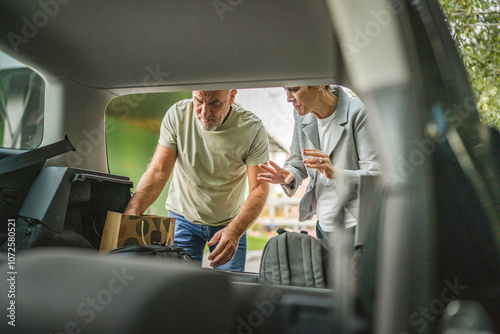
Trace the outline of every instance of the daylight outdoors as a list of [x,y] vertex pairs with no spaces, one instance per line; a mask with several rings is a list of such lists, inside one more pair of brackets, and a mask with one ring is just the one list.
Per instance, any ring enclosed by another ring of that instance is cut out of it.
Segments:
[[496,0],[440,0],[441,5],[447,19],[448,26],[466,67],[476,97],[478,109],[485,123],[500,129],[500,47],[500,2]]

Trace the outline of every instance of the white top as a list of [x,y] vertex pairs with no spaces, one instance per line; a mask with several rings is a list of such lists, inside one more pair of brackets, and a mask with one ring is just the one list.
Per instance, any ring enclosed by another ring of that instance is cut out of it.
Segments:
[[[317,183],[315,191],[316,198],[318,199],[316,214],[322,229],[326,232],[330,232],[334,230],[334,221],[337,203],[338,201],[337,189],[335,180],[326,178],[319,170],[317,173]],[[334,132],[333,130],[335,114],[335,112],[328,117],[323,119],[317,119],[318,130],[321,150],[328,154],[332,152],[334,148],[334,142],[332,136]],[[344,210],[344,221],[347,229],[356,225],[356,219],[346,210]]]

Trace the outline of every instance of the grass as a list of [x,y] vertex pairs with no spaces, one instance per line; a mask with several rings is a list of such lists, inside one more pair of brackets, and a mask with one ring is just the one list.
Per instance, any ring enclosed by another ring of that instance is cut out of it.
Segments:
[[259,237],[247,235],[247,250],[262,250],[269,239],[270,238],[264,237]]

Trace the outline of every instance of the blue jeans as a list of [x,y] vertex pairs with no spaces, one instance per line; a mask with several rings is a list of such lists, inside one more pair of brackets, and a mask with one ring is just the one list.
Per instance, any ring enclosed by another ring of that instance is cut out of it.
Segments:
[[326,232],[320,227],[319,220],[317,220],[316,229],[316,233],[317,239],[318,239],[325,245],[329,248],[330,248],[330,236],[331,232]]
[[[183,248],[192,257],[193,261],[199,262],[200,266],[201,266],[203,258],[203,251],[207,242],[211,240],[215,233],[226,227],[224,226],[217,226],[201,225],[192,223],[182,216],[170,211],[169,211],[167,216],[175,218],[175,224],[174,243]],[[244,271],[246,259],[247,240],[246,233],[240,238],[238,248],[232,260],[223,265],[216,268],[218,269],[236,271]],[[209,247],[211,252],[215,249],[218,243]]]
[[[321,240],[326,245],[330,245],[330,241],[333,237],[333,233],[336,233],[334,232],[324,232],[319,223],[319,220],[317,220],[316,229],[316,233],[317,239]],[[355,227],[352,227],[347,230],[351,233],[349,233],[349,238],[350,236],[353,245],[354,245]]]

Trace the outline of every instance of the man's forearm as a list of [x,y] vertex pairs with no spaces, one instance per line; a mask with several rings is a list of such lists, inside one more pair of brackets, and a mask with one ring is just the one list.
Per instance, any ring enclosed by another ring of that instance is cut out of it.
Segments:
[[158,198],[170,176],[177,157],[177,150],[158,144],[154,155],[148,169],[141,178],[137,187],[134,195],[127,206],[125,213],[133,215],[140,215]]
[[258,217],[261,213],[267,199],[269,192],[269,185],[266,183],[262,183],[255,189],[251,191],[242,208],[239,213],[228,226],[227,228],[231,229],[238,237],[241,237],[253,223]]
[[134,194],[126,208],[125,213],[130,214],[140,215],[158,198],[162,191],[165,185],[168,180],[168,178],[157,175],[153,172],[147,172],[142,177]]

